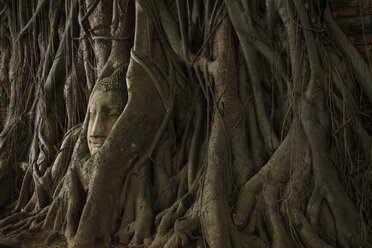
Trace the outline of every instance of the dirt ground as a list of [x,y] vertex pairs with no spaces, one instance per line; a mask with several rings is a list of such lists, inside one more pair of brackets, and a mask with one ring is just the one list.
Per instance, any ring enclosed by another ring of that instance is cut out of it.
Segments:
[[[61,237],[57,237],[55,238],[47,244],[45,242],[46,238],[45,235],[41,234],[31,234],[19,240],[9,239],[3,236],[0,236],[0,248],[67,248],[67,245],[65,240]],[[110,248],[128,248],[127,246],[121,245],[111,245]],[[108,248],[106,247],[98,244],[95,248]]]

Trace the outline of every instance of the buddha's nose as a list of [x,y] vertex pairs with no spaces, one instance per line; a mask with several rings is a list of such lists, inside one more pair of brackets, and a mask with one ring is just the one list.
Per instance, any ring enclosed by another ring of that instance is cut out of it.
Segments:
[[101,113],[97,113],[97,114],[94,121],[92,128],[91,136],[96,137],[103,137],[104,135],[104,122],[102,118],[102,114]]

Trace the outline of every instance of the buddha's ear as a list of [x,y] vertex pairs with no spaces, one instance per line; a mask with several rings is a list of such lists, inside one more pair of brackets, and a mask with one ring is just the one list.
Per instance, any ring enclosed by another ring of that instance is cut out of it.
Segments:
[[88,104],[88,110],[89,108],[89,104],[90,106],[91,99],[95,91],[96,91],[97,83],[95,83],[95,84],[91,92],[90,92]]

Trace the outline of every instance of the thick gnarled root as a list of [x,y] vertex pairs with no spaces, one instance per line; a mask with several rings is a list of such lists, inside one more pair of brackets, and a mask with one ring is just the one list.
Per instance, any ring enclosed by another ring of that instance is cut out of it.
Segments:
[[135,247],[144,244],[151,234],[153,218],[153,213],[151,199],[151,194],[149,181],[150,165],[149,163],[145,163],[140,170],[140,175],[132,176],[131,180],[131,184],[125,205],[125,209],[119,230],[115,235],[119,240],[120,243],[125,244],[129,244],[129,247]]
[[1,221],[0,226],[1,226],[0,233],[7,236],[9,238],[15,237],[21,239],[27,235],[40,231],[45,219],[48,210],[48,206],[46,208],[28,213],[24,212],[19,212],[12,215]]
[[[189,231],[188,235],[184,233],[187,232],[187,226],[192,227],[196,227],[199,223],[197,215],[189,215],[195,205],[193,205],[195,198],[193,194],[189,193],[177,201],[169,208],[158,214],[155,218],[155,224],[157,228],[156,236],[150,247],[153,248],[163,248],[166,244],[171,245],[175,245],[176,243],[184,241],[186,244],[188,241],[187,237],[192,237]],[[190,217],[183,217],[185,216],[192,216]],[[172,239],[174,241],[169,241]],[[178,223],[176,227],[176,223]]]
[[75,234],[78,225],[79,215],[81,211],[82,201],[83,195],[79,185],[77,175],[70,171],[69,172],[61,183],[62,183],[60,190],[56,196],[52,204],[51,204],[42,229],[47,232],[51,233],[53,236],[55,232],[65,236],[68,241],[72,240]]
[[189,247],[192,243],[192,241],[198,239],[192,233],[200,228],[200,222],[199,218],[195,212],[190,218],[185,217],[177,219],[174,225],[174,231],[171,237],[164,246],[164,248],[183,247]]

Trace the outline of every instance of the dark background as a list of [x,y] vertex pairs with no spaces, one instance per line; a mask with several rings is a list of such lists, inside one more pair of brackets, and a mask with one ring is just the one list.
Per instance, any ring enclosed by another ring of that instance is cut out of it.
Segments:
[[346,35],[352,42],[358,50],[364,57],[371,68],[372,68],[372,0],[331,0],[329,1],[332,12],[333,17],[334,16],[336,21]]

